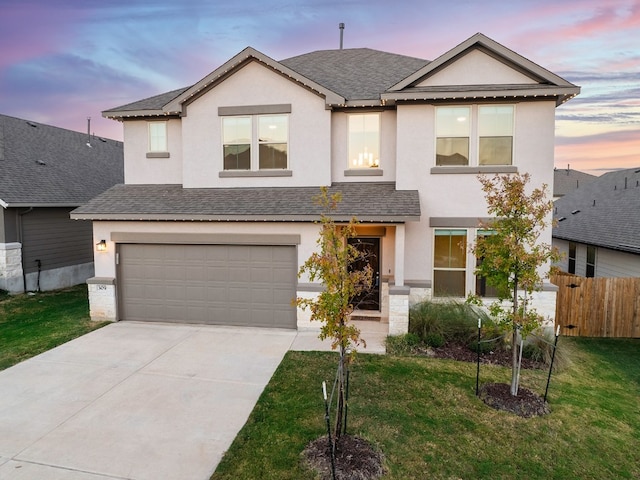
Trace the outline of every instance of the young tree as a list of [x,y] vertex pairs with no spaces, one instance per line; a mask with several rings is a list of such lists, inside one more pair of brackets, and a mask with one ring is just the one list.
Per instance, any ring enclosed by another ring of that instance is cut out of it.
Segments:
[[[487,235],[479,235],[471,250],[481,261],[476,269],[476,275],[485,277],[488,284],[496,288],[499,300],[490,307],[491,312],[512,328],[512,365],[511,394],[516,396],[518,387],[517,364],[518,366],[517,343],[519,330],[523,336],[542,324],[539,315],[532,309],[527,309],[527,302],[533,292],[540,289],[542,281],[540,271],[542,266],[558,258],[557,251],[549,245],[540,241],[541,232],[550,225],[549,215],[553,207],[553,203],[546,199],[546,184],[527,193],[526,187],[530,179],[529,174],[522,174],[497,175],[493,177],[479,176],[488,206],[488,211],[495,219],[481,226],[487,230]],[[501,303],[506,300],[511,303],[511,308],[504,310]],[[518,296],[519,291],[526,293],[524,299]]]
[[346,377],[347,368],[358,345],[366,343],[360,337],[360,330],[348,321],[353,309],[352,299],[370,288],[372,283],[372,271],[369,266],[359,271],[349,267],[363,257],[356,247],[349,244],[348,239],[356,237],[357,218],[352,218],[348,224],[337,225],[329,214],[334,211],[341,200],[341,196],[338,192],[330,196],[326,187],[321,187],[321,193],[313,199],[323,210],[320,222],[321,228],[317,242],[319,250],[312,254],[301,267],[298,276],[300,277],[306,273],[311,281],[321,280],[324,288],[317,298],[296,298],[295,303],[303,309],[309,308],[312,321],[322,321],[319,338],[332,340],[332,348],[339,350],[336,423],[333,439],[341,437],[344,416]]

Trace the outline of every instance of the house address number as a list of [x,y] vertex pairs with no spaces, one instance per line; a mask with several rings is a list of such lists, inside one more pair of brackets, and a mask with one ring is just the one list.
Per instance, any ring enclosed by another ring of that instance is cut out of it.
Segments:
[[107,286],[105,285],[97,285],[97,290],[101,290],[105,291],[107,290]]

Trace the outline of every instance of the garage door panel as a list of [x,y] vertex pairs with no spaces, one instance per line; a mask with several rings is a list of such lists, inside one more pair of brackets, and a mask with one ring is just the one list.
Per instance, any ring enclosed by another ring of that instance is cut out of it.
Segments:
[[127,244],[119,246],[120,262],[118,269],[120,316],[124,320],[160,321],[296,328],[295,308],[290,305],[294,296],[297,267],[296,249],[292,246],[202,245],[147,245]]

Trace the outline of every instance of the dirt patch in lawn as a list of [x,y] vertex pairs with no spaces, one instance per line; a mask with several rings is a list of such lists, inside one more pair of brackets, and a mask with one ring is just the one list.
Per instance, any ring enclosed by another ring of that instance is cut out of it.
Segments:
[[[383,465],[383,455],[367,441],[359,437],[350,435],[344,435],[337,441],[334,463],[335,461],[336,480],[375,480],[380,478],[385,472]],[[322,480],[332,480],[331,451],[330,444],[326,435],[311,442],[305,449],[302,455],[304,463],[311,469],[317,472]]]

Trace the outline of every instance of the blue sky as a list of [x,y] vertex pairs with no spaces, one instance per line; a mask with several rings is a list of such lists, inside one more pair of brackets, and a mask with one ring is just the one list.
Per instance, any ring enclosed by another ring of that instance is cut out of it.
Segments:
[[479,31],[583,88],[581,95],[557,109],[556,165],[596,172],[640,165],[640,0],[484,0],[416,1],[360,0],[324,1],[246,0],[242,2],[145,0],[1,0],[0,5],[0,113],[85,132],[88,117],[92,118],[92,131],[101,136],[122,139],[122,124],[101,117],[101,111],[194,83],[249,45],[277,60],[315,50],[339,47],[339,22],[345,22],[344,48],[368,47],[432,60]]

